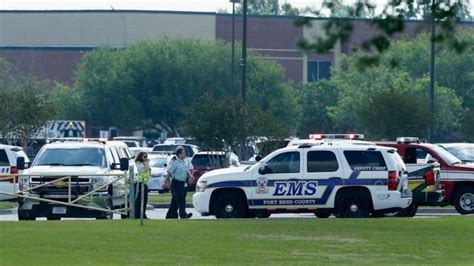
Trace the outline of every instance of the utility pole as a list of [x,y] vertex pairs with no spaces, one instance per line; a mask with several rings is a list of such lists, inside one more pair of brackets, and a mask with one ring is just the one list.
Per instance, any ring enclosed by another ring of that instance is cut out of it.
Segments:
[[235,85],[234,87],[235,79],[234,75],[235,71],[235,5],[236,3],[240,3],[240,0],[230,0],[231,3],[232,1],[232,36],[231,59],[231,95],[234,96],[235,94]]
[[246,89],[247,91],[246,85],[247,87],[246,80],[246,75],[247,53],[247,0],[243,0],[243,28],[242,47],[241,68],[241,94],[242,102],[245,103],[246,101]]
[[436,76],[435,67],[435,51],[436,53],[435,46],[436,29],[435,10],[435,1],[437,0],[432,0],[431,9],[431,40],[430,45],[431,43],[430,62],[430,104],[431,122],[430,126],[429,135],[430,142],[434,142],[434,133],[435,127],[434,129],[435,97],[435,80]]

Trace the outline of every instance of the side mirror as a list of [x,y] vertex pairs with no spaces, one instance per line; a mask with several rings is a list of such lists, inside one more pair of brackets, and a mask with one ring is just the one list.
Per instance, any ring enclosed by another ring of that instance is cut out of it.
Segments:
[[27,168],[27,165],[25,163],[25,158],[23,157],[17,157],[16,164],[18,170],[23,170]]
[[127,158],[121,158],[120,161],[120,170],[123,171],[127,171],[129,168],[129,159]]
[[431,158],[426,162],[429,164],[433,164],[438,162],[436,159],[432,158]]
[[258,162],[262,160],[262,156],[260,155],[256,155],[255,159],[257,163]]
[[267,165],[264,165],[260,167],[258,171],[260,173],[258,174],[265,175],[269,173],[272,173],[272,169]]

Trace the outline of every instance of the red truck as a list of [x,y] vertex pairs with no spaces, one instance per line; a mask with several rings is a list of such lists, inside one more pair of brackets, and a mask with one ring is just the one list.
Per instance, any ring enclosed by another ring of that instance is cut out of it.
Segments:
[[474,167],[463,162],[443,148],[435,144],[421,143],[418,138],[398,138],[396,142],[375,142],[378,145],[397,148],[398,152],[407,166],[428,163],[436,160],[439,164],[441,169],[440,178],[440,189],[444,189],[444,199],[439,203],[435,205],[441,206],[454,205],[457,211],[461,214],[474,214]]

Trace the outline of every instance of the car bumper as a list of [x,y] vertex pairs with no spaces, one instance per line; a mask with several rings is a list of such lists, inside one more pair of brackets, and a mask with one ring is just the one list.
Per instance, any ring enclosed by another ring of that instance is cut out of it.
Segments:
[[198,192],[194,193],[193,198],[193,205],[196,211],[202,214],[206,214],[210,212],[209,207],[210,197],[212,192],[210,191],[206,191],[204,192]]
[[[62,217],[85,218],[103,217],[105,212],[92,210],[84,208],[67,206],[59,202],[67,203],[68,200],[60,195],[49,195],[46,199],[57,201],[59,203],[53,203],[41,201],[39,195],[33,194],[28,194],[29,198],[19,198],[18,202],[19,204],[18,212],[28,212],[30,217],[32,216],[37,217]],[[95,193],[90,197],[86,197],[75,204],[106,209],[108,206],[107,200],[111,198],[107,192]],[[56,214],[58,213],[53,213],[53,207],[66,207],[66,213]]]
[[426,193],[426,203],[429,205],[439,205],[445,198],[445,190],[443,189],[438,189],[438,190]]
[[396,209],[401,208],[401,209],[406,208],[413,202],[412,192],[408,191],[404,192],[396,191],[388,191],[377,191],[373,193],[373,204],[374,210]]

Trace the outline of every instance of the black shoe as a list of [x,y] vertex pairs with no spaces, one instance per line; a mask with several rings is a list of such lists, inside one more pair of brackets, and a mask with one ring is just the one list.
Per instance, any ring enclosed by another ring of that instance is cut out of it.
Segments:
[[193,214],[191,213],[186,214],[183,218],[182,216],[181,219],[187,219],[191,218]]

